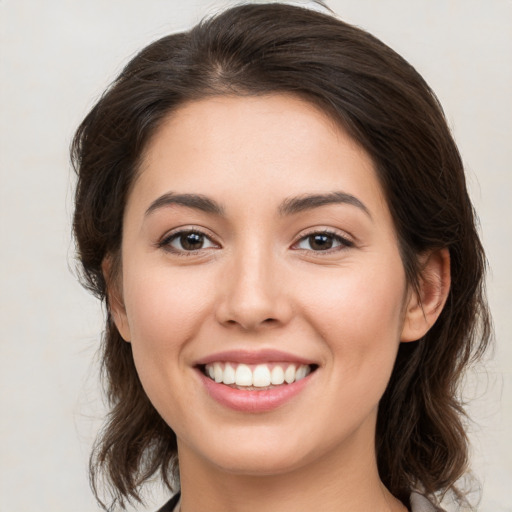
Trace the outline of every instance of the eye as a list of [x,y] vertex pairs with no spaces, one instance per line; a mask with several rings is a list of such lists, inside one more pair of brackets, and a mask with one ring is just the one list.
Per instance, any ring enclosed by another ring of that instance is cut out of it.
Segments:
[[308,250],[317,252],[326,251],[339,248],[350,247],[354,246],[353,242],[338,234],[326,231],[321,232],[315,232],[303,237],[295,244],[293,248],[296,249]]
[[183,253],[196,251],[211,248],[218,247],[218,245],[211,240],[206,234],[196,230],[185,230],[183,231],[175,232],[163,239],[159,244],[159,246],[176,253]]

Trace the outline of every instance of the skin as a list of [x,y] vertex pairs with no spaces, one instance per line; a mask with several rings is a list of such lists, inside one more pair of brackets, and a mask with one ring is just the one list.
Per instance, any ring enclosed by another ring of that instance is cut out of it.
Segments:
[[[273,95],[253,98],[217,97],[189,103],[173,113],[159,129],[146,149],[140,173],[129,196],[124,217],[121,276],[110,294],[115,322],[123,338],[132,345],[137,371],[150,400],[178,437],[183,511],[306,511],[319,507],[324,511],[406,510],[383,486],[377,471],[374,444],[378,403],[387,385],[400,342],[419,339],[434,322],[442,308],[449,286],[449,260],[445,250],[424,256],[425,273],[430,277],[420,282],[420,298],[407,286],[392,219],[370,157],[336,124],[315,107],[293,96]],[[218,404],[206,391],[195,364],[200,359],[224,350],[256,351],[275,348],[315,363],[318,367],[300,393],[280,407],[264,413],[239,412]],[[284,215],[283,201],[308,194],[329,194],[340,191],[358,201],[325,204]],[[159,199],[169,193],[205,195],[222,207],[222,214]],[[202,248],[187,251],[173,234],[181,230],[198,230],[206,235]],[[332,248],[320,251],[307,236],[327,231]],[[109,258],[103,268],[109,273]]]

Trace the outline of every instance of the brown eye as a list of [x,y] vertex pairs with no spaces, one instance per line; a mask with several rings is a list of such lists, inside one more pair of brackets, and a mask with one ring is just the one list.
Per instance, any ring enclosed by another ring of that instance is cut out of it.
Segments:
[[213,247],[218,247],[204,234],[197,231],[180,231],[182,232],[175,233],[165,239],[161,242],[160,246],[168,249],[169,251],[177,253],[182,252],[190,252]]
[[302,238],[299,241],[296,245],[296,249],[300,249],[314,251],[316,252],[327,251],[331,249],[342,249],[346,247],[352,247],[353,243],[349,240],[335,233],[323,232],[316,233],[313,233]]
[[202,248],[204,243],[204,235],[197,233],[189,233],[180,235],[178,239],[180,244],[183,249],[188,250],[196,250]]
[[308,236],[308,241],[310,246],[312,250],[327,250],[332,248],[334,241],[332,235],[320,234],[316,234]]

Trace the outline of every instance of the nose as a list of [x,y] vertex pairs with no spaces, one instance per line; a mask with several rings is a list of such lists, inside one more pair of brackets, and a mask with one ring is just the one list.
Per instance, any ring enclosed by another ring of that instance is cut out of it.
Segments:
[[274,255],[264,249],[255,250],[253,245],[252,250],[242,251],[234,257],[222,278],[222,283],[219,287],[220,294],[216,309],[216,319],[226,327],[237,327],[245,331],[255,331],[272,327],[283,326],[289,322],[293,314],[291,299],[287,294],[284,276]]

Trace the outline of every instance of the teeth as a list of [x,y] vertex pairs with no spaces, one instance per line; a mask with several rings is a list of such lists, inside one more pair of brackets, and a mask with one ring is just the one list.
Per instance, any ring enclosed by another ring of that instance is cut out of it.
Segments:
[[303,365],[297,369],[295,377],[295,380],[298,381],[306,377],[307,373],[307,367]]
[[255,366],[251,366],[244,364],[226,363],[214,362],[216,363],[206,365],[205,372],[211,379],[218,383],[247,387],[265,388],[272,385],[277,386],[285,383],[290,384],[306,377],[311,371],[310,365],[280,364],[274,364],[271,370],[267,364],[260,364]]
[[289,384],[294,382],[295,378],[295,367],[294,365],[289,365],[284,373],[284,377],[285,381]]
[[222,382],[225,384],[234,384],[236,381],[236,376],[234,368],[229,364],[226,364],[224,369]]
[[223,370],[221,366],[219,365],[214,365],[214,380],[218,383],[222,382],[223,380]]
[[274,385],[280,385],[284,383],[284,372],[281,366],[276,366],[272,369],[271,376],[271,384]]
[[258,365],[254,370],[252,377],[252,382],[254,387],[268,387],[271,383],[271,373],[269,369],[266,365]]
[[235,381],[236,385],[241,386],[251,386],[253,383],[253,377],[251,369],[247,365],[241,364],[237,367],[235,374]]

